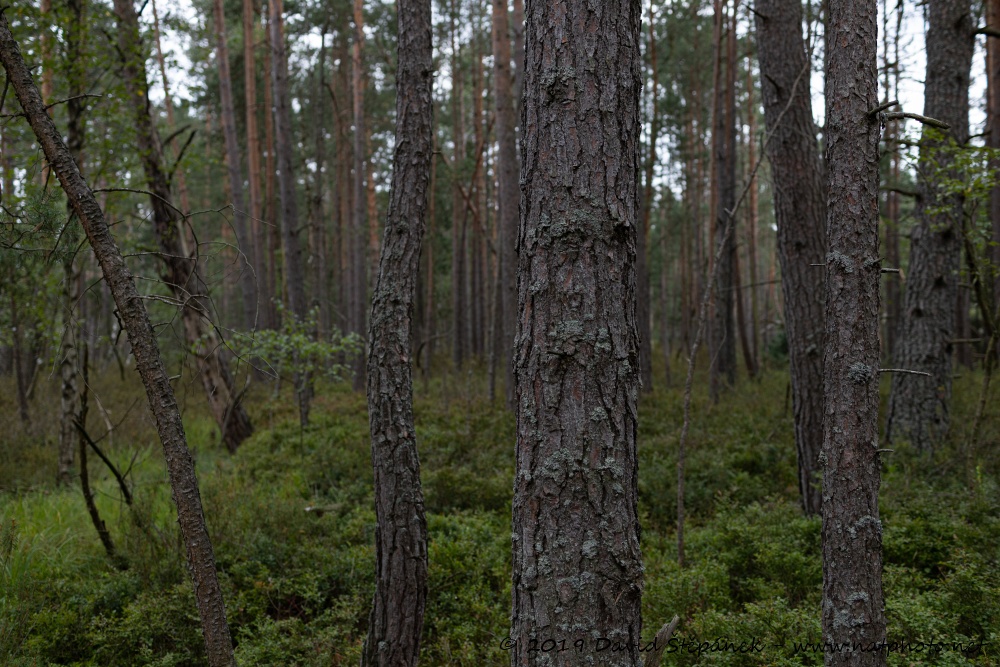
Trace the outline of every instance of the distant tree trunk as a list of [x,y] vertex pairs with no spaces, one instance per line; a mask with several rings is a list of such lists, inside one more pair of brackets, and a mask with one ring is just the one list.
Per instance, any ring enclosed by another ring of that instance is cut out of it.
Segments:
[[637,240],[637,318],[640,346],[640,375],[643,391],[652,391],[653,385],[652,362],[651,282],[649,272],[649,244],[651,224],[651,212],[654,195],[653,179],[657,160],[657,144],[659,133],[658,69],[653,7],[652,2],[649,7],[649,63],[651,71],[651,109],[648,157],[645,166],[645,179],[644,190],[641,198],[641,214]]
[[498,185],[497,197],[499,240],[499,275],[501,302],[499,322],[501,328],[500,347],[497,353],[497,361],[503,364],[508,408],[514,408],[513,354],[515,330],[517,319],[517,231],[521,196],[519,190],[519,171],[515,132],[514,99],[512,92],[511,53],[507,4],[507,0],[493,0],[492,9],[493,16],[492,41],[494,57],[494,89],[496,108],[497,167]]
[[292,168],[293,160],[293,143],[290,105],[290,89],[288,81],[288,68],[283,26],[283,10],[281,0],[269,1],[272,62],[272,79],[274,106],[275,148],[281,204],[281,229],[284,258],[284,268],[290,311],[300,321],[304,321],[307,315],[308,306],[305,295],[295,179]]
[[[870,645],[887,641],[882,582],[882,528],[879,515],[880,454],[878,448],[879,343],[878,338],[880,259],[878,252],[879,120],[868,113],[879,105],[877,81],[877,0],[830,0],[826,42],[839,48],[829,49],[826,79],[826,161],[828,204],[826,275],[826,329],[824,357],[824,397],[822,515],[823,579],[822,624],[824,642],[835,646]],[[839,650],[825,652],[826,667],[883,667],[886,663],[886,651]]]
[[122,58],[123,78],[131,100],[146,100],[133,106],[137,144],[149,191],[155,234],[160,247],[163,264],[162,278],[180,305],[185,337],[195,356],[211,412],[220,430],[223,442],[232,453],[254,430],[241,402],[228,368],[225,351],[210,320],[210,306],[207,288],[197,269],[197,264],[182,231],[177,209],[173,206],[158,135],[153,124],[149,105],[144,54],[141,47],[138,18],[131,0],[115,0],[114,6],[119,25],[118,48]]
[[[363,61],[364,25],[363,0],[354,0],[353,11],[355,30],[352,52],[353,115],[354,121],[353,166],[353,210],[352,231],[350,235],[350,258],[352,277],[350,309],[351,331],[364,339],[366,332],[365,319],[366,315],[367,279],[365,255],[366,208],[365,191],[365,155],[364,80]],[[356,392],[364,388],[365,359],[363,354],[358,356],[354,366],[353,387]]]
[[[987,37],[986,43],[987,65],[986,69],[987,89],[987,109],[986,144],[989,148],[1000,149],[1000,39],[993,37]],[[991,190],[990,199],[990,212],[993,246],[990,255],[992,265],[995,272],[993,280],[993,304],[1000,304],[1000,184],[996,184]],[[988,26],[995,29],[1000,29],[1000,0],[986,0],[986,21]],[[991,169],[1000,169],[1000,159],[995,159],[990,162]]]
[[[207,530],[195,474],[194,462],[187,445],[181,415],[161,359],[155,336],[143,303],[128,269],[111,235],[102,212],[89,187],[83,179],[58,130],[45,112],[42,100],[10,31],[6,16],[0,13],[0,59],[22,107],[51,167],[55,170],[64,191],[84,229],[112,292],[122,321],[126,329],[163,447],[181,534],[187,549],[187,558],[205,639],[208,662],[211,667],[235,667],[233,648],[215,567],[214,555]],[[129,10],[133,19],[135,15],[129,0],[116,0],[116,11]],[[127,36],[123,40],[128,46],[131,40]]]
[[412,322],[421,244],[426,221],[429,177],[432,158],[432,37],[430,0],[398,0],[398,54],[396,84],[396,137],[389,205],[379,271],[374,291],[369,335],[368,396],[376,504],[376,588],[362,660],[362,667],[416,667],[427,593],[427,532],[414,427],[411,354]]
[[746,63],[747,76],[746,80],[747,100],[747,157],[745,170],[750,183],[747,199],[747,248],[749,316],[751,360],[747,367],[752,367],[751,375],[756,376],[760,371],[760,362],[758,290],[758,261],[757,246],[758,242],[759,192],[758,177],[753,170],[757,162],[757,112],[758,106],[754,96],[755,87],[752,66],[752,56],[748,52]]
[[466,310],[467,302],[465,290],[466,280],[466,249],[465,236],[468,209],[464,201],[461,182],[461,170],[466,158],[466,141],[463,115],[464,111],[462,102],[463,78],[459,63],[459,47],[456,36],[457,35],[460,6],[452,0],[451,35],[452,52],[451,65],[452,82],[451,105],[454,150],[452,157],[452,260],[453,362],[456,369],[461,369],[467,353],[466,347],[468,319]]
[[[254,21],[256,13],[254,0],[242,0],[245,111],[247,140],[248,183],[248,209],[250,218],[252,253],[258,295],[259,327],[268,329],[277,327],[272,316],[272,306],[268,289],[267,245],[263,227],[261,221],[262,215],[260,177],[261,171],[261,151],[257,115],[256,70],[256,58]],[[269,107],[265,113],[271,113]]]
[[[716,0],[718,38],[716,47],[717,73],[714,94],[713,130],[714,196],[714,243],[725,243],[720,259],[715,288],[715,314],[711,329],[711,345],[710,390],[713,401],[718,401],[724,386],[734,386],[736,366],[734,313],[733,308],[733,272],[735,248],[735,233],[725,233],[730,217],[735,204],[735,120],[734,115],[735,79],[733,33],[726,10],[727,0]],[[726,47],[726,64],[723,68],[723,39]]]
[[757,0],[755,20],[766,126],[772,137],[765,148],[771,167],[777,235],[777,244],[785,306],[785,323],[789,354],[800,497],[805,514],[814,515],[820,512],[822,497],[817,477],[820,469],[819,458],[823,437],[824,271],[815,265],[825,263],[827,211],[826,196],[811,104],[809,61],[802,33],[802,4],[796,0]]
[[[522,212],[519,234],[519,300],[516,360],[517,468],[513,506],[512,666],[596,664],[633,667],[640,664],[640,603],[643,586],[637,506],[637,455],[638,333],[636,328],[635,261],[638,213],[641,64],[640,38],[641,6],[638,0],[611,0],[595,5],[585,0],[569,0],[563,4],[536,2],[528,6],[524,100],[522,108],[523,146]],[[559,630],[569,645],[583,639],[587,651],[594,651],[594,636],[622,643],[624,649],[606,654],[547,654],[531,650],[531,640]]]
[[[81,440],[74,423],[79,419],[82,411],[81,396],[78,379],[80,371],[78,349],[83,340],[82,331],[78,322],[77,305],[81,301],[82,285],[82,270],[74,254],[68,254],[63,260],[63,306],[64,328],[60,357],[61,397],[60,439],[58,477],[59,484],[71,483],[74,451]],[[71,16],[66,32],[66,62],[69,96],[67,103],[67,132],[68,148],[81,173],[83,169],[84,121],[82,117],[85,100],[80,98],[85,91],[86,66],[83,56],[83,41],[86,27],[83,0],[69,0],[67,3]],[[62,233],[66,245],[75,244],[79,237],[78,223],[71,217]]]
[[[474,138],[476,149],[476,167],[474,171],[473,182],[475,217],[478,222],[473,228],[470,240],[469,303],[470,308],[469,349],[472,355],[481,359],[484,352],[485,330],[485,309],[486,303],[482,262],[482,250],[487,208],[486,193],[486,115],[484,107],[484,72],[481,40],[477,39],[473,67]],[[474,32],[478,35],[483,31],[478,11]]]
[[[165,59],[161,45],[159,23],[155,0],[151,0],[152,11],[154,20],[153,24],[157,58],[164,92],[164,106],[167,112],[167,118],[169,131],[173,132],[176,126],[174,109],[166,71]],[[178,167],[175,178],[182,209],[185,215],[190,213],[189,193],[187,188],[185,170]],[[171,142],[175,153],[179,151],[179,146],[176,138]]]
[[[885,61],[883,87],[886,101],[898,99],[900,72],[900,34],[902,29],[903,3],[896,3],[895,17],[896,23],[890,53],[889,26],[890,11],[887,0],[883,0],[883,46]],[[895,345],[901,310],[901,282],[899,273],[890,273],[883,276],[885,321],[882,356],[887,362],[891,359]],[[886,267],[901,268],[900,236],[901,214],[900,207],[901,195],[890,188],[886,193],[885,230],[885,247]],[[900,129],[898,124],[894,123],[887,126],[884,132],[885,151],[889,154],[889,185],[900,186],[901,170],[901,160],[899,139]]]
[[909,374],[893,374],[886,426],[886,441],[908,440],[918,451],[928,452],[949,430],[954,328],[963,235],[963,199],[957,195],[948,195],[941,191],[944,178],[961,178],[951,170],[956,151],[968,142],[969,81],[974,42],[970,4],[964,0],[930,0],[928,4],[927,59],[924,114],[950,124],[951,130],[944,137],[939,130],[925,129],[921,141],[921,158],[917,176],[916,225],[911,235],[911,256],[907,276],[903,310],[893,365],[898,368],[932,373],[930,378]]
[[513,31],[514,85],[514,95],[517,111],[519,116],[523,91],[523,87],[525,56],[525,19],[524,0],[513,0],[513,14],[512,19]]
[[329,307],[327,291],[327,266],[326,221],[324,209],[324,172],[326,160],[326,136],[325,122],[326,118],[324,101],[326,45],[325,41],[327,26],[323,25],[321,32],[321,43],[318,55],[315,75],[316,81],[312,103],[314,139],[314,153],[316,166],[309,200],[310,264],[312,268],[313,296],[313,304],[318,310],[317,333],[321,339],[325,339],[329,331]]
[[19,316],[19,309],[14,291],[10,290],[11,325],[12,331],[12,353],[18,404],[19,416],[23,425],[27,426],[31,423],[28,396],[28,381],[26,377],[24,366],[24,357],[22,345],[23,333]]
[[266,212],[269,231],[268,238],[267,267],[265,293],[270,319],[274,327],[279,328],[281,324],[277,315],[276,300],[281,298],[282,277],[277,260],[281,251],[281,227],[278,220],[275,182],[276,178],[275,141],[273,105],[273,87],[270,83],[273,77],[272,46],[269,11],[265,16],[265,33],[266,46],[263,57],[264,79],[267,83],[264,87],[264,125],[266,154],[265,163],[265,188]]
[[230,73],[223,0],[213,0],[216,43],[216,56],[219,79],[222,124],[228,165],[228,172],[233,208],[233,226],[239,246],[240,256],[237,262],[239,269],[239,282],[243,304],[243,326],[246,331],[255,330],[257,323],[257,289],[252,267],[253,250],[251,238],[247,228],[246,207],[243,192],[243,180]]

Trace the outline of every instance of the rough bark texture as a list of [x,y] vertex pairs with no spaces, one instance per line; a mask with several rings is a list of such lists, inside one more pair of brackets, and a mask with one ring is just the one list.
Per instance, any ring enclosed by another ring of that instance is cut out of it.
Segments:
[[[564,3],[530,2],[527,7],[527,48],[521,125],[524,129],[521,222],[519,233],[518,330],[515,346],[517,461],[513,507],[513,560],[512,665],[639,665],[642,570],[638,539],[636,431],[639,382],[635,282],[641,57],[639,39],[642,7],[638,0],[615,0],[599,3],[571,0]],[[546,653],[530,649],[560,638],[583,641],[583,652]],[[622,644],[620,652],[596,653],[597,637]]]
[[236,122],[230,73],[223,0],[214,0],[214,14],[216,45],[216,56],[219,79],[222,124],[228,167],[228,175],[233,207],[232,223],[239,246],[240,254],[237,264],[239,268],[239,282],[243,304],[243,327],[248,331],[255,330],[257,322],[257,297],[256,280],[251,263],[253,255],[252,241],[248,232],[239,143],[237,136]]
[[499,274],[501,301],[500,323],[502,336],[498,359],[505,369],[506,394],[508,407],[514,408],[513,353],[514,339],[517,316],[517,232],[519,213],[519,173],[516,146],[514,97],[512,93],[511,46],[507,0],[493,0],[493,17],[492,36],[494,60],[494,88],[496,104],[496,120],[498,189],[497,198],[500,245]]
[[222,434],[222,441],[231,452],[254,431],[248,416],[240,402],[228,366],[224,348],[209,318],[211,312],[207,288],[198,271],[196,257],[187,246],[177,209],[170,203],[171,195],[159,138],[153,124],[149,107],[145,60],[140,41],[138,20],[132,0],[115,0],[114,7],[119,24],[118,49],[122,55],[123,78],[130,98],[137,101],[133,106],[137,145],[149,190],[155,233],[160,247],[163,264],[162,278],[180,305],[186,343],[193,349],[211,411]]
[[206,643],[208,662],[213,667],[230,667],[235,665],[232,644],[215,568],[214,555],[206,527],[192,458],[187,446],[181,417],[142,298],[110,232],[100,207],[78,169],[58,130],[45,112],[41,98],[10,30],[6,17],[0,12],[0,59],[25,114],[45,154],[86,233],[111,291],[127,333],[163,447],[182,538],[184,542]]
[[[79,437],[73,422],[79,419],[82,407],[78,379],[79,367],[77,350],[83,338],[76,308],[82,294],[82,271],[74,254],[68,254],[63,261],[63,306],[64,330],[60,357],[61,399],[60,438],[58,480],[62,485],[71,482],[71,468]],[[82,117],[85,100],[78,97],[84,93],[86,70],[83,56],[84,18],[84,0],[70,0],[67,4],[71,17],[66,34],[66,65],[70,96],[67,102],[67,131],[68,147],[81,172],[83,168],[84,122]],[[67,246],[76,243],[80,233],[77,221],[71,217],[63,233]]]
[[308,307],[305,294],[295,181],[292,165],[293,161],[293,149],[287,55],[283,27],[283,12],[281,0],[269,1],[272,62],[272,79],[274,110],[275,149],[281,205],[281,228],[286,286],[290,310],[300,322],[306,319]]
[[921,142],[916,205],[917,224],[911,234],[911,253],[899,330],[894,353],[894,367],[931,373],[931,378],[910,374],[893,374],[885,435],[889,442],[907,440],[920,451],[928,451],[948,432],[952,379],[952,340],[955,336],[955,304],[959,297],[959,278],[963,233],[962,199],[942,193],[941,180],[961,177],[949,170],[956,149],[968,142],[969,76],[974,43],[970,4],[963,0],[930,0],[928,4],[927,57],[924,115],[941,120],[950,125],[952,130],[943,136],[939,130],[925,130]]
[[821,503],[818,460],[823,440],[823,380],[824,270],[816,265],[824,263],[826,243],[826,196],[811,105],[809,64],[802,32],[802,4],[797,0],[757,0],[755,21],[766,125],[771,137],[766,148],[773,180],[777,240],[785,309],[785,324],[789,350],[795,437],[798,459],[799,490],[804,511],[808,514],[819,514]]
[[[1000,38],[987,37],[986,46],[987,109],[986,146],[995,149],[1000,149]],[[990,258],[994,268],[993,288],[993,304],[1000,304],[1000,184],[996,184],[991,191],[990,200],[990,214],[993,246]],[[1000,30],[1000,0],[985,0],[987,26]],[[994,169],[1000,169],[1000,160],[992,160],[990,166]]]
[[880,475],[878,432],[879,343],[878,336],[880,258],[878,253],[879,119],[868,114],[878,106],[876,56],[876,0],[830,0],[827,39],[829,56],[826,83],[826,114],[828,211],[826,273],[826,326],[824,364],[824,398],[825,404],[822,501],[823,581],[822,624],[824,641],[832,645],[825,655],[826,666],[872,667],[886,665],[884,651],[854,651],[852,643],[869,647],[887,639],[882,586],[882,531],[878,506]]
[[376,590],[362,662],[362,666],[416,666],[427,592],[427,533],[413,418],[411,346],[413,313],[421,245],[425,227],[432,148],[432,41],[430,0],[398,0],[398,53],[396,83],[396,137],[389,205],[370,320],[368,365],[368,398],[376,506]]

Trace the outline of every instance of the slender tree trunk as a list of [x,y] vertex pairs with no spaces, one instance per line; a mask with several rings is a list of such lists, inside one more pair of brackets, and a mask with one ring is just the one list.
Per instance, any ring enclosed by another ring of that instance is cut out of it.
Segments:
[[[63,258],[63,309],[64,329],[60,355],[61,399],[60,438],[58,480],[60,484],[70,484],[74,453],[80,439],[74,424],[80,418],[82,409],[79,385],[79,347],[84,341],[79,321],[82,315],[76,311],[82,295],[82,269],[79,261],[72,253]],[[83,0],[69,0],[67,4],[71,17],[66,33],[66,66],[70,97],[67,103],[67,122],[68,148],[82,174],[83,168],[84,123],[83,118],[84,100],[79,98],[84,92],[86,72],[83,51],[85,28]],[[71,215],[62,233],[64,243],[70,246],[77,242],[80,234],[78,223]]]
[[[497,361],[503,364],[508,408],[514,409],[513,355],[515,328],[517,320],[517,244],[518,206],[521,200],[519,189],[519,171],[516,145],[514,96],[512,92],[511,53],[507,5],[506,0],[493,0],[493,23],[492,36],[494,59],[494,91],[496,107],[496,121],[498,189],[497,195],[498,215],[497,219],[500,243],[499,254],[500,310],[499,323],[501,328],[500,349],[497,353]],[[515,21],[515,36],[518,26]],[[523,38],[521,46],[523,56]]]
[[243,328],[248,331],[255,330],[257,323],[257,288],[252,266],[253,251],[251,238],[247,228],[246,207],[243,191],[243,181],[229,64],[229,60],[224,11],[224,0],[214,0],[214,14],[216,45],[216,56],[219,79],[222,123],[228,167],[228,174],[233,206],[232,224],[239,245],[240,257],[237,262],[239,269],[239,282],[243,304]]
[[968,142],[969,80],[974,41],[970,4],[963,0],[931,0],[928,4],[927,61],[924,115],[939,119],[950,125],[952,129],[944,136],[937,130],[925,129],[921,142],[921,163],[917,175],[916,226],[911,235],[911,253],[894,367],[931,373],[931,378],[908,374],[893,374],[886,426],[886,441],[907,440],[919,451],[928,452],[949,430],[952,377],[952,359],[956,302],[959,298],[959,272],[961,261],[964,218],[962,197],[941,192],[944,178],[962,178],[951,169],[956,150]]
[[[639,340],[636,326],[635,261],[638,213],[641,64],[640,38],[641,6],[638,0],[593,3],[571,0],[561,4],[536,2],[528,6],[524,100],[522,110],[524,172],[519,240],[519,300],[516,360],[517,466],[513,512],[512,666],[597,664],[636,667],[640,664],[642,570],[638,536],[636,448]],[[570,645],[582,639],[584,654],[531,652],[532,639],[540,643],[549,633]],[[623,651],[596,653],[594,636],[622,643]]]
[[637,316],[640,344],[640,374],[643,390],[648,392],[653,390],[652,358],[651,283],[649,272],[649,244],[651,224],[651,212],[654,195],[653,179],[657,160],[657,144],[659,132],[658,70],[654,13],[652,2],[649,7],[649,63],[651,71],[651,112],[648,156],[645,166],[645,184],[641,202],[641,217],[637,239]]
[[877,85],[877,0],[830,0],[826,42],[839,47],[829,50],[826,83],[826,162],[828,201],[826,276],[826,329],[824,358],[823,493],[822,511],[823,583],[822,624],[824,642],[838,648],[825,653],[826,667],[883,667],[886,663],[886,652],[844,650],[857,643],[867,646],[887,641],[882,582],[882,528],[879,516],[880,455],[877,450],[878,434],[879,343],[878,336],[880,258],[878,253],[879,119],[868,113],[879,105]]
[[250,220],[252,255],[258,297],[259,323],[261,328],[274,328],[276,324],[271,317],[271,308],[267,286],[269,282],[266,255],[266,238],[261,220],[262,216],[260,177],[261,171],[261,150],[257,114],[255,28],[254,30],[256,12],[254,0],[243,0],[242,4],[244,72],[244,87],[247,142],[248,181],[248,209]]
[[[1000,39],[993,37],[987,37],[986,46],[987,111],[986,144],[989,148],[1000,149]],[[990,214],[993,246],[990,258],[994,270],[993,287],[993,302],[1000,305],[1000,182],[991,189],[990,198]],[[1000,0],[985,0],[987,26],[1000,30]],[[1000,169],[1000,159],[995,159],[990,162],[991,169]]]
[[137,144],[149,191],[155,232],[163,262],[162,279],[179,303],[186,341],[194,352],[210,409],[220,430],[224,444],[232,452],[254,431],[229,371],[225,351],[210,320],[211,312],[207,288],[197,269],[197,264],[183,234],[177,209],[173,206],[159,138],[153,125],[149,106],[144,54],[140,43],[138,18],[131,0],[115,0],[115,12],[119,23],[118,49],[123,59],[123,78],[130,98],[147,101],[133,107]]
[[[176,126],[174,109],[166,69],[165,60],[161,44],[160,35],[159,20],[155,0],[151,0],[152,11],[154,20],[153,24],[157,58],[164,92],[164,106],[167,112],[168,130],[173,133]],[[177,187],[182,209],[185,215],[190,213],[189,193],[187,188],[185,170],[178,167],[174,177]],[[180,150],[177,138],[172,141],[172,148],[176,155]]]
[[[0,58],[19,101],[44,152],[86,233],[114,297],[122,321],[126,328],[136,362],[163,447],[182,538],[186,546],[188,562],[205,639],[208,661],[210,667],[232,667],[236,665],[220,587],[217,578],[213,551],[207,530],[195,474],[194,462],[187,445],[180,413],[142,299],[135,287],[134,281],[111,235],[102,212],[89,187],[83,179],[58,130],[45,112],[41,98],[10,31],[6,16],[0,13]],[[127,10],[135,17],[131,2],[117,0],[116,11]]]
[[512,33],[514,68],[514,95],[517,112],[520,113],[521,103],[523,96],[523,89],[525,54],[525,19],[524,0],[513,0]]
[[[476,40],[476,53],[473,64],[474,139],[477,153],[473,182],[475,216],[479,223],[473,226],[470,242],[470,279],[469,283],[470,305],[470,341],[469,349],[472,355],[481,359],[484,354],[485,330],[485,307],[487,303],[483,284],[482,249],[485,240],[483,236],[487,217],[486,190],[486,171],[488,167],[486,163],[486,115],[483,102],[484,82],[484,73],[481,40]],[[478,35],[483,31],[478,12],[474,31]]]
[[[719,37],[717,46],[718,72],[714,94],[713,148],[715,206],[713,248],[717,242],[726,244],[721,255],[715,290],[715,313],[711,328],[711,355],[710,388],[713,401],[718,401],[724,386],[732,387],[735,382],[736,358],[735,349],[736,341],[733,311],[733,272],[735,249],[735,233],[725,234],[724,231],[735,203],[735,132],[734,103],[735,92],[734,33],[729,25],[726,0],[722,0],[716,4]],[[726,65],[722,66],[723,50],[723,39],[725,39]]]
[[[365,254],[366,207],[365,192],[365,159],[364,76],[363,63],[364,25],[363,0],[354,0],[353,15],[355,30],[352,51],[353,112],[354,124],[353,167],[353,210],[352,231],[350,235],[350,257],[352,276],[350,315],[351,331],[364,339],[366,332],[365,319],[366,315],[367,281]],[[353,386],[355,391],[360,391],[365,385],[365,366],[364,355],[359,355],[354,367]]]
[[747,118],[748,133],[747,140],[747,168],[748,176],[751,180],[747,202],[747,258],[749,283],[748,287],[750,326],[751,363],[754,375],[760,372],[759,312],[758,303],[758,258],[759,184],[754,167],[757,163],[757,105],[754,95],[755,86],[752,68],[752,56],[748,53],[746,62]]
[[284,268],[290,311],[300,322],[306,319],[308,307],[305,294],[295,180],[292,168],[293,160],[293,145],[290,104],[290,90],[288,80],[288,67],[284,37],[282,0],[270,0],[269,5],[272,60],[272,79],[274,106],[275,148],[281,204],[281,229],[284,258]]
[[272,47],[270,11],[265,17],[264,79],[267,83],[264,87],[264,123],[266,151],[265,164],[265,193],[268,228],[270,232],[268,236],[267,270],[265,292],[270,321],[275,328],[281,328],[277,313],[276,301],[281,298],[283,278],[279,269],[278,258],[282,252],[281,241],[281,226],[278,220],[276,186],[276,174],[274,116],[273,111],[274,106],[272,81],[273,77]]
[[324,210],[324,171],[326,159],[326,141],[324,93],[326,48],[325,39],[327,26],[323,26],[317,64],[315,93],[313,102],[314,148],[316,167],[310,201],[311,254],[313,269],[313,302],[318,308],[317,332],[321,340],[326,340],[329,332],[329,312],[326,225],[326,218]]
[[462,102],[463,86],[463,79],[459,63],[459,45],[457,41],[457,35],[460,5],[454,0],[452,4],[451,35],[452,54],[451,63],[452,83],[451,106],[454,150],[452,158],[452,285],[453,339],[452,355],[455,368],[460,370],[466,357],[467,303],[465,296],[465,260],[466,256],[465,231],[467,209],[461,189],[461,170],[466,158],[466,141],[464,123],[464,111]]
[[22,350],[23,332],[19,316],[19,309],[14,291],[10,289],[11,327],[13,332],[12,350],[13,362],[16,385],[19,416],[23,425],[27,426],[31,424],[28,395],[28,382],[25,376],[23,348]]
[[758,0],[755,12],[757,43],[766,126],[772,135],[765,149],[771,166],[777,236],[777,251],[781,266],[781,283],[784,296],[786,334],[788,343],[800,497],[805,514],[814,515],[820,512],[822,497],[817,477],[820,469],[819,458],[823,437],[824,271],[816,265],[826,262],[827,204],[811,102],[809,60],[802,34],[802,5],[795,0]]
[[427,533],[414,428],[411,354],[412,318],[421,245],[427,213],[428,184],[432,158],[432,37],[430,0],[398,0],[398,41],[396,138],[390,198],[378,278],[374,290],[369,337],[368,398],[376,499],[376,589],[361,666],[413,667],[417,664],[427,593]]

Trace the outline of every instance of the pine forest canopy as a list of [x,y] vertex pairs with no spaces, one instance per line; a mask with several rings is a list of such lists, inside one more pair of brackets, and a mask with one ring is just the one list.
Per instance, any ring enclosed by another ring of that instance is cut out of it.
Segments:
[[1000,333],[1000,0],[809,0],[562,1],[508,0],[36,0],[0,7],[0,415],[0,621],[2,664],[335,664],[700,665],[698,651],[658,653],[670,638],[762,637],[769,648],[745,664],[944,664],[894,640],[946,642],[961,664],[994,664],[1000,653],[981,642],[1000,631],[1000,568],[985,546],[997,538],[1000,427],[991,394]]

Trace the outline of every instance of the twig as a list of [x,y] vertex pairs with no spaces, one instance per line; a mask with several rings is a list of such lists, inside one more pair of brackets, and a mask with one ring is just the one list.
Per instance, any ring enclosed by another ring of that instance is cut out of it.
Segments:
[[668,645],[671,637],[676,629],[679,622],[679,616],[675,615],[671,621],[663,626],[656,634],[653,641],[653,649],[642,663],[644,667],[659,667],[661,658],[664,651]]
[[903,369],[898,369],[880,368],[879,371],[881,373],[896,373],[917,375],[929,377],[932,377],[932,373],[919,371]]
[[867,113],[867,117],[871,118],[893,106],[898,106],[899,104],[898,100],[892,100],[881,104]]
[[924,124],[939,128],[945,130],[950,130],[951,126],[943,121],[918,114],[909,112],[892,112],[885,114],[886,120],[898,120],[906,118],[912,119]]

